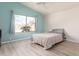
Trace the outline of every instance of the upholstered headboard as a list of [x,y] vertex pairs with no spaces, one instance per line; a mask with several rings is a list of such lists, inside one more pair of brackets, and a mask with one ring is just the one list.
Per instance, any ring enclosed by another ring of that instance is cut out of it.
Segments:
[[56,29],[58,28],[54,29],[52,29],[52,30],[48,32],[50,33],[55,33],[62,34],[63,38],[66,39],[64,31],[64,29],[58,29],[60,28]]
[[64,31],[64,29],[52,29],[52,30],[48,32],[52,33],[63,33]]

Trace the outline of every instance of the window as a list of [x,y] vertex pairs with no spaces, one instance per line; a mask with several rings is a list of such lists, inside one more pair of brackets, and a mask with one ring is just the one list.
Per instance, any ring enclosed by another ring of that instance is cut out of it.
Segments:
[[15,15],[15,32],[28,32],[35,31],[35,24],[36,26],[35,21],[35,17],[28,17],[21,15]]
[[27,25],[31,27],[30,31],[35,31],[35,17],[27,17]]

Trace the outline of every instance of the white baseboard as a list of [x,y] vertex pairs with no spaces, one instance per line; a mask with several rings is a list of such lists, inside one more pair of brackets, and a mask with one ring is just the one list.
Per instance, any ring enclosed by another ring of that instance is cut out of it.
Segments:
[[14,42],[24,40],[32,39],[30,38],[22,38],[20,39],[14,40],[2,42],[2,44]]
[[65,40],[70,41],[75,43],[79,43],[79,40],[73,40],[69,39],[71,40],[67,39]]
[[[26,38],[23,38],[15,40],[8,41],[2,42],[2,44],[14,42],[24,40],[33,39],[30,37]],[[79,43],[79,41],[77,40],[65,39],[68,41],[74,42],[75,43]]]

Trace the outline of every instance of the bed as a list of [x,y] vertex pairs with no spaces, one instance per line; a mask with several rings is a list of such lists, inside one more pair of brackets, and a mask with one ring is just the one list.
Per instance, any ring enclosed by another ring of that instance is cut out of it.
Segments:
[[36,43],[41,45],[45,48],[43,49],[49,49],[50,48],[57,43],[62,42],[60,41],[64,41],[65,36],[64,38],[64,30],[62,29],[54,29],[46,33],[41,33],[35,34],[31,37],[33,37],[32,43]]

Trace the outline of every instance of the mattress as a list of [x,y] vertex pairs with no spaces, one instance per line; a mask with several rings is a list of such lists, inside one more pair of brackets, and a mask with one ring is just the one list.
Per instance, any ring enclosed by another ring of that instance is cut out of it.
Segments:
[[32,43],[37,43],[43,46],[45,48],[43,49],[48,49],[52,47],[53,45],[62,41],[63,41],[62,35],[61,34],[53,33],[38,33],[40,34],[35,34],[33,35],[33,39]]

